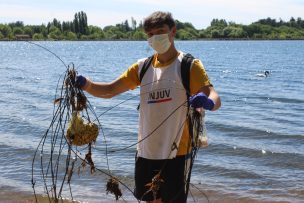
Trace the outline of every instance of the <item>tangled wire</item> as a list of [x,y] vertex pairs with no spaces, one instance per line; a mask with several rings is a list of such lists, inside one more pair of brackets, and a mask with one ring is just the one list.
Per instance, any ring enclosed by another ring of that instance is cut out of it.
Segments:
[[[36,202],[38,202],[35,190],[36,181],[35,178],[37,176],[34,169],[38,162],[40,166],[40,173],[42,176],[45,192],[50,202],[58,202],[63,199],[62,195],[66,182],[69,188],[72,201],[73,197],[71,187],[71,181],[73,173],[77,169],[78,173],[88,166],[91,173],[94,173],[96,169],[92,157],[92,146],[95,142],[101,128],[100,123],[92,107],[81,89],[78,88],[75,82],[76,76],[76,72],[73,65],[68,67],[63,79],[62,85],[60,89],[60,96],[54,100],[55,107],[51,124],[43,136],[35,152],[32,164],[32,185],[36,199]],[[122,196],[121,192],[119,188],[118,181],[115,181],[117,187],[107,187],[107,192],[113,193],[117,199]],[[116,180],[110,173],[108,169],[108,172],[102,171],[104,173],[110,176],[110,180]],[[81,157],[80,152],[87,149],[87,152],[84,157]],[[80,158],[81,162],[78,167],[75,165]],[[92,123],[92,116],[93,118],[96,123]],[[62,167],[62,163],[65,163],[65,168]],[[38,157],[40,153],[40,158]]]
[[[77,73],[72,63],[70,66],[66,66],[66,70],[63,77],[59,80],[58,85],[59,92],[54,101],[54,106],[53,117],[48,128],[42,137],[36,149],[32,163],[32,185],[37,203],[36,186],[38,182],[36,178],[42,179],[44,191],[48,198],[49,202],[62,202],[65,191],[69,191],[72,202],[73,198],[71,184],[73,176],[76,170],[78,174],[89,166],[91,173],[98,171],[109,177],[106,186],[106,193],[112,193],[117,201],[120,197],[126,202],[122,197],[122,193],[120,188],[120,184],[122,185],[134,195],[133,191],[117,177],[113,176],[109,167],[107,154],[113,152],[124,150],[132,147],[143,140],[121,149],[107,151],[106,140],[104,135],[104,142],[106,150],[107,170],[98,169],[95,165],[92,156],[92,149],[96,140],[102,129],[99,119],[87,98],[81,89],[77,87],[76,80]],[[203,124],[201,122],[202,114],[194,110],[189,112],[184,122],[189,121],[190,126],[192,126],[193,131],[189,148],[191,159],[187,162],[185,179],[188,194],[192,167],[199,147],[200,136]],[[146,185],[147,193],[152,192],[155,199],[161,186],[164,181],[161,177],[161,171]],[[168,118],[174,114],[176,110],[187,103],[186,100],[182,105],[177,107],[168,117],[157,126],[155,130],[161,126]],[[200,191],[206,197],[209,203],[208,197],[201,191]],[[53,54],[63,62],[58,56],[51,52]],[[154,131],[153,132],[144,139],[152,135]],[[86,151],[84,156],[82,151]]]

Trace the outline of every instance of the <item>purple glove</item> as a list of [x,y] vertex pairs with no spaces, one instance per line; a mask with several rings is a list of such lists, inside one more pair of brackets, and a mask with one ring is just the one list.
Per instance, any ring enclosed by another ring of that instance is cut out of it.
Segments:
[[87,80],[84,76],[80,75],[78,76],[76,76],[76,80],[75,83],[76,87],[81,88],[83,88],[85,85]]
[[202,107],[207,110],[211,110],[213,109],[215,104],[213,100],[209,99],[204,93],[201,92],[197,94],[193,96],[192,96],[189,98],[190,106],[194,108],[202,108]]

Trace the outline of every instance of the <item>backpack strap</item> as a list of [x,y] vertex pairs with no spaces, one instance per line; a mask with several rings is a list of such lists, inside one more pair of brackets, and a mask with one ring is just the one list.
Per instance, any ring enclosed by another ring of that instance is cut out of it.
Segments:
[[194,57],[190,54],[188,53],[183,56],[181,64],[181,77],[183,85],[186,91],[187,97],[188,99],[190,96],[190,71],[192,63],[194,59]]
[[150,66],[153,60],[154,56],[153,54],[152,56],[148,57],[144,62],[143,66],[140,72],[139,77],[140,82],[141,82],[144,76],[144,75]]
[[[154,56],[155,55],[153,55],[149,57],[145,60],[141,70],[140,69],[139,78],[140,83],[141,83],[144,76],[144,75],[150,66],[153,60]],[[138,104],[137,109],[138,111],[140,108],[140,104]]]
[[[183,56],[181,64],[181,77],[183,85],[186,91],[188,107],[188,113],[186,114],[190,115],[190,106],[189,99],[191,95],[190,94],[190,78],[191,66],[194,59],[194,57],[190,54],[188,53]],[[191,159],[190,160],[190,165],[188,171],[188,176],[186,182],[186,196],[188,196],[190,181],[193,163],[194,162],[193,151],[194,147],[192,141],[188,144],[191,144],[192,149],[190,155],[189,153]],[[188,122],[189,134],[191,138],[191,140],[193,140],[193,118],[192,116],[188,116]]]
[[[181,66],[181,77],[183,85],[186,91],[188,108],[188,114],[189,116],[190,110],[190,106],[189,99],[191,95],[190,94],[190,78],[191,66],[194,59],[194,57],[190,54],[185,54],[182,59]],[[190,116],[188,117],[189,133],[189,134],[192,140],[193,138],[193,126],[192,124],[193,120],[192,116]],[[193,145],[192,147],[194,147]]]

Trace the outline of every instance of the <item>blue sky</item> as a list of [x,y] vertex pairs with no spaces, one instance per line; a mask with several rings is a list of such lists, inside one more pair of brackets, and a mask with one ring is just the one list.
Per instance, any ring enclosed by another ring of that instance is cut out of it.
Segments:
[[143,0],[85,0],[22,0],[0,0],[0,23],[8,23],[20,20],[27,24],[38,24],[50,22],[54,17],[61,21],[69,21],[73,19],[74,13],[81,11],[86,12],[89,24],[101,27],[108,25],[114,25],[132,17],[139,22],[146,16],[156,10],[168,11],[172,13],[175,19],[185,22],[190,22],[198,29],[206,28],[210,23],[213,18],[220,18],[238,23],[249,24],[263,18],[271,17],[277,19],[289,20],[291,16],[304,18],[304,0],[228,0],[151,0],[147,1]]

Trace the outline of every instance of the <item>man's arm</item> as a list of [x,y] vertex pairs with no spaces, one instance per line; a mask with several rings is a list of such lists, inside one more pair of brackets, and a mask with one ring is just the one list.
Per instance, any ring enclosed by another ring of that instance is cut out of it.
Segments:
[[111,98],[128,90],[129,90],[129,88],[127,84],[125,84],[125,80],[124,80],[121,78],[117,78],[117,79],[113,81],[110,83],[106,83],[94,82],[88,79],[87,80],[83,88],[82,89],[86,91],[90,94],[96,97],[105,98]]
[[212,100],[214,102],[214,106],[211,110],[211,111],[215,111],[219,109],[221,106],[221,101],[220,97],[216,91],[213,86],[204,86],[206,87],[202,87],[199,91],[199,92],[203,92],[204,94],[208,96],[208,98]]

